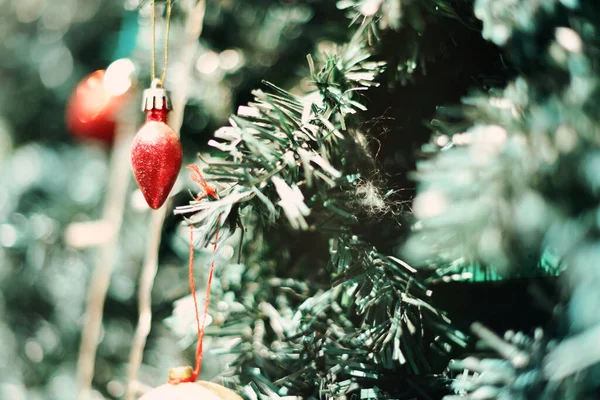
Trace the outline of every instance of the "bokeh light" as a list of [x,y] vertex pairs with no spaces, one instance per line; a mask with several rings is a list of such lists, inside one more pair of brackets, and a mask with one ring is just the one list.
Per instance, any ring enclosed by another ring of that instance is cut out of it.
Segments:
[[128,59],[119,59],[110,64],[106,71],[103,81],[104,88],[106,92],[113,96],[120,96],[129,90],[133,84],[136,74],[136,67],[132,60]]

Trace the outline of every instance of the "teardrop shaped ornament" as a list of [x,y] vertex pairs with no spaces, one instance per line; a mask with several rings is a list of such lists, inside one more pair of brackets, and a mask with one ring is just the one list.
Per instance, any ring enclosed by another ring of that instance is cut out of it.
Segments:
[[131,161],[134,175],[140,189],[148,205],[153,209],[158,209],[165,203],[177,179],[182,163],[182,149],[178,136],[172,128],[168,126],[167,119],[168,113],[171,109],[171,104],[166,89],[154,87],[144,91],[144,97],[142,109],[147,115],[146,122],[139,130],[133,140],[131,151]]

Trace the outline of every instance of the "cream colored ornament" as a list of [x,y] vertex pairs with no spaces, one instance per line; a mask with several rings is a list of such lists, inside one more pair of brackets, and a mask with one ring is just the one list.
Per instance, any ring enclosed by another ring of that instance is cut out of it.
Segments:
[[[197,381],[195,382],[185,382],[174,384],[170,383],[157,387],[146,394],[138,400],[244,400],[233,391],[225,387],[215,383],[206,381]],[[170,380],[186,379],[192,377],[193,369],[190,367],[180,367],[171,369],[169,373]]]

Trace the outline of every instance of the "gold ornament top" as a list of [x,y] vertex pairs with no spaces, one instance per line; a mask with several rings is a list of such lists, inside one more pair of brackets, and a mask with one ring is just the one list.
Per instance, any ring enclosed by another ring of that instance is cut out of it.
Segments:
[[179,367],[171,368],[169,371],[169,380],[183,380],[191,378],[193,375],[193,368],[190,366],[181,366]]

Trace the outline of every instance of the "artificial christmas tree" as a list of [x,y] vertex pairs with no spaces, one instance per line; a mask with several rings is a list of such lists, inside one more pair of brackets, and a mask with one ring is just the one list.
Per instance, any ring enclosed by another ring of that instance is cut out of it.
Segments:
[[[181,133],[184,160],[198,163],[173,191],[173,217],[164,207],[149,214],[140,192],[129,192],[118,217],[120,228],[109,229],[111,259],[104,308],[89,300],[98,328],[93,355],[82,350],[90,382],[80,382],[79,397],[132,398],[201,389],[201,383],[164,384],[167,369],[186,364],[203,349],[202,381],[215,380],[248,399],[287,397],[380,399],[497,398],[594,398],[597,393],[597,224],[598,72],[597,34],[600,8],[591,1],[385,0],[330,2],[181,1],[174,2],[170,72],[160,81],[173,90],[173,130]],[[0,61],[18,82],[27,82],[46,98],[26,114],[9,114],[19,148],[6,159],[1,178],[7,193],[1,196],[0,252],[0,308],[7,314],[0,326],[0,353],[20,362],[0,364],[6,383],[0,383],[0,398],[75,398],[74,368],[86,285],[96,286],[86,267],[97,258],[95,249],[82,249],[61,233],[68,227],[97,219],[105,183],[106,155],[90,147],[21,144],[33,125],[63,113],[46,112],[65,102],[69,89],[49,67],[53,62],[76,71],[99,69],[78,63],[87,57],[77,23],[92,14],[89,2],[79,2],[67,37],[45,54],[33,36],[18,35],[36,57],[14,57]],[[126,2],[123,17],[105,15],[125,5],[114,0],[86,28],[119,26],[122,39],[131,20],[141,33],[113,44],[135,43],[139,51],[131,54],[142,71],[149,71],[151,2]],[[37,9],[21,3],[8,7],[15,17],[6,29],[11,33],[38,26],[60,32],[49,7]],[[196,306],[187,286],[190,279],[206,290],[214,269],[210,300]],[[48,123],[43,134],[60,139],[64,128]],[[157,19],[168,15],[167,1],[156,1]],[[21,54],[10,40],[4,43],[15,54]],[[207,331],[195,347],[193,343],[201,329]],[[190,244],[198,254],[188,262]]]

